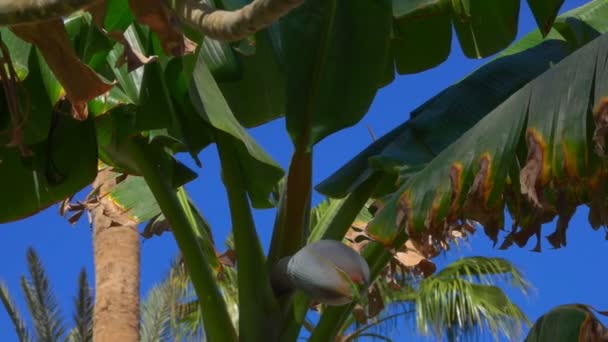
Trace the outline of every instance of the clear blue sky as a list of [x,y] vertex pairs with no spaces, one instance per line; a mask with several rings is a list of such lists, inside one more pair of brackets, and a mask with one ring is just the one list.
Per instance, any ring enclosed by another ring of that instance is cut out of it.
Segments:
[[[514,301],[521,306],[530,319],[534,320],[553,306],[565,303],[578,302],[591,304],[599,309],[608,310],[608,297],[605,291],[607,276],[604,264],[608,257],[608,241],[604,240],[604,231],[594,232],[586,221],[588,209],[580,207],[571,222],[568,234],[568,247],[552,251],[545,242],[542,254],[530,252],[534,239],[530,239],[530,245],[523,249],[512,248],[507,251],[493,250],[490,240],[480,232],[471,240],[468,248],[450,252],[438,261],[440,266],[464,256],[478,255],[506,257],[521,269],[537,290],[529,298],[509,291]],[[25,253],[28,246],[33,246],[38,252],[47,270],[53,287],[62,307],[66,321],[71,321],[72,297],[75,293],[78,273],[81,267],[85,267],[93,284],[93,267],[91,233],[85,218],[72,228],[59,214],[57,205],[23,221],[0,225],[0,279],[6,282],[20,309],[26,311],[19,285],[19,277],[26,273]],[[358,125],[327,138],[315,148],[314,183],[321,181],[372,142],[365,126],[370,125],[377,136],[382,135],[409,118],[409,112],[440,91],[463,77],[482,64],[484,60],[468,60],[463,55],[455,41],[452,54],[447,62],[436,68],[417,75],[400,76],[390,85],[380,90],[368,114]],[[218,243],[222,241],[230,228],[229,213],[224,190],[220,179],[218,159],[213,145],[201,153],[203,168],[196,170],[200,177],[186,187],[210,223]],[[178,252],[171,235],[142,242],[142,294],[146,293],[155,283],[159,282],[167,270],[171,259]],[[284,120],[279,120],[251,130],[251,135],[286,169],[292,150],[290,141],[284,130]],[[266,248],[270,239],[275,210],[255,211],[256,225]],[[13,328],[4,310],[0,308],[0,342],[16,341]],[[518,38],[535,28],[535,23],[526,4],[522,1]],[[562,11],[581,5],[586,0],[566,0]],[[183,155],[182,159],[194,169],[195,165]],[[313,205],[323,198],[315,193]],[[545,227],[544,236],[553,228]]]

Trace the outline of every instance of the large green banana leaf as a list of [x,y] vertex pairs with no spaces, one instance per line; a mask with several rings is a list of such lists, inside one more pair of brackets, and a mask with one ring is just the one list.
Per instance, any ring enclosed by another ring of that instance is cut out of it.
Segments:
[[[393,80],[395,67],[399,73],[417,72],[433,67],[447,58],[450,52],[452,24],[455,28],[464,51],[469,57],[485,57],[504,49],[515,38],[520,4],[520,0],[469,1],[432,0],[356,1],[333,0],[329,1],[308,1],[280,21],[280,35],[275,25],[255,35],[255,54],[250,55],[229,44],[206,40],[203,47],[203,54],[238,120],[246,126],[256,125],[283,115],[287,117],[287,127],[294,141],[309,146],[338,130],[356,124],[367,111],[378,88]],[[530,6],[544,34],[549,32],[563,0],[528,0]],[[224,8],[234,8],[234,1],[223,1]]]
[[[8,102],[16,99],[8,99],[3,92],[0,116],[0,173],[2,177],[0,181],[1,194],[0,202],[4,209],[0,213],[0,222],[7,222],[31,215],[71,195],[92,182],[97,172],[97,145],[93,120],[79,122],[71,118],[69,108],[62,100],[63,90],[39,52],[4,28],[0,32],[3,41],[11,52],[15,71],[19,80],[16,87],[19,89],[17,101],[22,105],[22,117],[13,117],[8,110]],[[75,39],[80,32],[81,25],[79,17],[66,20],[66,27],[71,39]],[[7,145],[15,129],[22,132],[24,150]]]
[[[552,341],[556,342],[585,341],[608,341],[608,328],[603,325],[597,318],[593,309],[587,305],[579,304],[566,304],[554,308],[542,316],[535,322],[527,336],[524,342],[539,342]],[[608,312],[597,312],[603,315],[608,315]]]
[[[411,177],[393,194],[379,214],[368,226],[368,234],[388,245],[404,228],[410,237],[423,232],[440,237],[443,230],[451,225],[459,225],[464,219],[471,219],[481,223],[494,241],[503,225],[505,205],[513,217],[514,226],[501,247],[506,248],[514,242],[523,247],[532,235],[540,236],[540,226],[558,216],[557,230],[547,238],[555,249],[567,244],[565,232],[570,218],[579,204],[590,205],[590,222],[595,229],[608,223],[606,209],[606,171],[603,156],[607,112],[605,98],[608,94],[608,35],[604,34],[574,53],[516,92],[440,153],[420,172]],[[540,240],[535,249],[540,251]]]
[[604,19],[608,13],[608,0],[595,0],[583,6],[568,12],[557,18],[555,27],[544,40],[539,31],[535,31],[527,35],[507,49],[498,57],[459,82],[446,89],[413,111],[409,120],[376,141],[332,175],[317,186],[316,190],[333,197],[343,197],[352,192],[375,173],[390,175],[388,190],[394,190],[393,184],[397,174],[415,170],[428,162],[483,117],[521,87],[601,33],[608,31],[608,26]]
[[[520,0],[490,0],[486,1],[466,0],[393,0],[394,29],[392,45],[396,69],[401,74],[420,72],[440,64],[449,56],[452,40],[452,27],[454,28],[465,56],[472,58],[486,57],[498,52],[508,46],[516,36],[520,4]],[[564,0],[528,0],[529,5],[541,31],[545,35],[550,32],[554,20]]]

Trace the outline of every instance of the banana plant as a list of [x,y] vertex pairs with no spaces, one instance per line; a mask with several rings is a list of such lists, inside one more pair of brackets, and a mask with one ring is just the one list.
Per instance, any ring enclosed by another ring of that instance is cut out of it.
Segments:
[[[98,1],[75,0],[68,2],[3,3],[2,30],[3,114],[0,124],[8,134],[0,151],[0,176],[5,193],[23,193],[20,199],[1,195],[2,222],[23,218],[66,198],[93,181],[98,174],[98,159],[118,174],[111,189],[96,188],[81,206],[86,208],[100,199],[113,199],[120,216],[136,222],[166,220],[185,258],[200,303],[207,338],[220,341],[274,339],[297,340],[312,295],[317,288],[303,285],[283,295],[276,293],[271,280],[275,266],[285,264],[291,283],[296,283],[302,269],[300,258],[325,250],[309,239],[314,145],[332,133],[357,123],[366,113],[379,87],[393,79],[394,51],[405,42],[395,38],[395,23],[421,23],[419,13],[431,13],[424,25],[440,27],[455,25],[462,45],[470,56],[479,57],[498,51],[513,39],[519,0],[486,5],[471,1],[427,1],[414,8],[402,1],[298,1],[256,0],[249,4],[223,1],[217,6],[232,11],[218,10],[200,1]],[[217,280],[216,256],[198,215],[181,187],[197,175],[176,160],[175,153],[188,152],[193,157],[212,142],[216,144],[230,206],[235,249],[240,261],[237,269],[239,320],[234,326]],[[580,12],[557,23],[548,31],[562,1],[550,1],[548,6],[529,0],[542,31],[497,60],[506,71],[510,62],[524,63],[534,56],[529,73],[510,77],[506,89],[496,93],[469,118],[469,127],[479,118],[480,112],[498,104],[527,82],[601,31],[602,21],[587,20]],[[356,163],[363,169],[335,207],[332,219],[326,219],[315,240],[341,240],[368,199],[390,191],[396,174],[405,184],[425,173],[416,173],[434,157],[420,154],[419,163],[391,164],[379,159],[380,172],[367,172],[367,158]],[[390,249],[403,247],[407,239],[420,240],[411,229],[408,236],[395,229],[397,204],[394,197],[385,202],[366,234],[373,239],[362,253],[355,273],[331,254],[351,252],[331,242],[332,247],[324,256],[349,285],[348,298],[353,299],[356,285],[373,281],[393,257]],[[251,138],[243,126],[259,124],[283,114],[295,149],[284,185],[271,196],[284,172]],[[277,206],[277,217],[268,257],[263,252],[250,210]],[[328,341],[336,334],[354,303],[326,309],[311,339]],[[418,71],[431,65],[404,67],[401,59],[400,72]],[[437,144],[437,154],[450,143],[445,140]],[[402,27],[402,33],[417,32],[420,28]],[[139,204],[140,194],[147,194],[146,207]],[[392,138],[378,140],[382,150]],[[422,120],[433,121],[433,115],[417,115]],[[498,77],[488,67],[486,78]],[[588,5],[600,7],[605,1],[594,1]],[[443,240],[432,231],[433,243]],[[438,8],[441,25],[435,23]],[[538,49],[524,50],[536,44]]]
[[[376,196],[387,196],[382,208],[365,228],[368,235],[376,240],[366,257],[372,270],[372,280],[377,274],[372,261],[388,257],[381,251],[389,246],[401,245],[405,239],[418,239],[425,236],[440,239],[445,229],[472,220],[482,223],[490,238],[497,239],[505,206],[515,217],[516,225],[500,247],[506,248],[515,243],[523,247],[531,235],[540,236],[540,225],[560,213],[557,232],[548,237],[553,247],[564,246],[568,215],[577,204],[586,203],[592,207],[590,221],[595,228],[603,223],[601,193],[595,184],[572,182],[573,170],[582,178],[594,176],[601,180],[602,164],[592,141],[595,127],[586,125],[587,121],[593,122],[590,108],[596,106],[595,117],[601,117],[603,61],[602,50],[606,27],[601,18],[608,8],[606,1],[595,1],[565,14],[556,21],[555,30],[545,40],[537,33],[532,33],[496,59],[462,81],[447,89],[412,113],[410,120],[377,141],[316,189],[348,200],[370,182],[377,182]],[[311,339],[320,341],[336,334],[335,326],[346,319],[351,307],[326,310]],[[510,70],[507,63],[532,66],[530,74],[512,78],[496,91],[491,82],[502,72]],[[577,134],[563,128],[564,119],[570,125],[576,121],[590,131],[579,130],[579,137],[573,140],[564,133]],[[585,160],[580,164],[564,162],[566,156],[576,156]],[[570,94],[557,101],[549,101],[551,92],[555,94]],[[480,97],[479,93],[488,94],[488,102],[471,101]],[[536,147],[536,153],[528,154],[529,148],[540,141],[546,144]],[[578,76],[576,85],[565,74]],[[564,153],[573,147],[580,148],[576,153]],[[600,124],[596,141],[602,142]],[[520,178],[520,169],[526,166],[526,171]],[[588,70],[576,70],[575,65],[581,68],[585,65]],[[548,61],[557,57],[557,65]],[[538,53],[545,47],[547,54]],[[593,81],[584,81],[582,75]],[[565,119],[569,115],[578,119]],[[594,197],[588,193],[593,188]]]

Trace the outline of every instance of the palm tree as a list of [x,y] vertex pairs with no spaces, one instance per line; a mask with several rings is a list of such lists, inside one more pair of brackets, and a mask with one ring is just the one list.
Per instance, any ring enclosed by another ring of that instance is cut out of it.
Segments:
[[63,340],[71,342],[91,342],[93,338],[93,305],[92,290],[89,286],[85,269],[81,270],[79,276],[77,294],[74,298],[73,328],[67,330],[60,311],[59,306],[39,257],[33,249],[29,248],[27,252],[27,261],[29,272],[29,278],[21,276],[21,287],[26,300],[27,307],[34,327],[32,332],[27,326],[4,284],[0,281],[0,299],[14,326],[20,342],[40,341],[45,342],[55,342]]
[[[84,269],[79,272],[77,293],[73,302],[74,306],[72,319],[73,325],[68,331],[40,258],[33,249],[29,248],[27,252],[27,259],[30,276],[21,278],[21,283],[27,306],[34,327],[33,331],[29,329],[4,283],[0,282],[0,300],[13,324],[18,338],[20,342],[30,342],[34,341],[51,342],[63,341],[72,342],[93,342],[95,320],[94,311],[93,289],[89,285]],[[141,321],[140,342],[154,342],[180,340],[199,341],[205,338],[201,328],[200,313],[196,305],[191,305],[192,291],[183,262],[175,262],[164,280],[150,290],[142,304],[139,317]]]
[[139,341],[140,323],[139,291],[140,287],[140,240],[138,228],[138,221],[109,196],[117,182],[118,174],[106,168],[99,171],[93,186],[97,191],[97,203],[90,207],[93,219],[93,242],[95,274],[95,306],[94,314],[95,318],[94,335],[97,340],[104,341],[118,340],[123,341]]
[[510,301],[502,289],[492,284],[498,281],[505,280],[518,289],[525,293],[529,286],[517,268],[504,259],[497,258],[469,257],[453,262],[435,274],[422,279],[411,277],[403,284],[398,287],[389,285],[382,279],[376,281],[372,288],[377,293],[370,292],[369,301],[374,300],[374,307],[390,308],[378,316],[366,317],[364,313],[379,310],[371,307],[371,303],[359,313],[353,313],[343,326],[340,341],[351,341],[361,337],[383,334],[388,323],[403,318],[403,322],[414,321],[419,335],[432,335],[437,340],[447,339],[451,341],[457,341],[474,336],[486,327],[496,339],[500,333],[510,340],[516,340],[522,337],[522,323],[529,324],[528,320],[519,307]]

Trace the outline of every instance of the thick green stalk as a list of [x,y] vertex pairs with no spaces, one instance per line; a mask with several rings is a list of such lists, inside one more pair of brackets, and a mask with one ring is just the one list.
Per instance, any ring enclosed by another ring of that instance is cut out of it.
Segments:
[[172,228],[173,234],[181,251],[184,255],[194,288],[199,298],[202,313],[205,318],[204,325],[206,337],[212,341],[237,341],[237,336],[215,277],[202,249],[197,242],[196,235],[170,181],[170,175],[167,169],[165,160],[161,160],[146,149],[145,142],[136,140],[128,143],[129,154],[142,174],[167,220]]
[[[324,219],[318,223],[321,227],[317,226],[311,234],[307,242],[311,243],[323,239],[328,239],[341,240],[351,226],[369,198],[380,179],[380,175],[374,174],[352,192],[344,201],[329,219]],[[301,293],[297,292],[294,297],[298,300],[293,300],[285,310],[288,314],[286,316],[282,334],[282,341],[295,341],[299,335],[306,313],[310,306],[310,300]]]
[[285,197],[279,209],[280,211],[277,215],[277,220],[281,220],[275,224],[268,259],[268,264],[271,268],[281,258],[295,254],[305,243],[305,234],[309,224],[310,216],[310,202],[312,190],[312,152],[308,151],[303,147],[297,147],[292,158],[287,178],[286,191],[281,195]]
[[[334,340],[355,304],[355,303],[338,307],[329,307],[323,314],[318,324],[310,337],[309,342],[322,342]],[[370,242],[363,252],[363,255],[370,267],[370,281],[372,283],[392,257],[392,253],[384,246],[376,242]],[[407,236],[403,231],[393,242],[393,246],[399,246],[405,243]]]
[[257,234],[243,177],[236,149],[234,147],[233,137],[222,131],[216,130],[216,141],[222,167],[222,176],[229,200],[233,228],[233,234],[238,266],[239,310],[239,334],[242,341],[276,341],[280,330],[278,325],[279,315],[279,309],[271,287],[263,250]]

